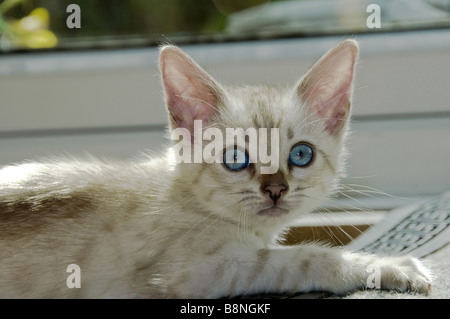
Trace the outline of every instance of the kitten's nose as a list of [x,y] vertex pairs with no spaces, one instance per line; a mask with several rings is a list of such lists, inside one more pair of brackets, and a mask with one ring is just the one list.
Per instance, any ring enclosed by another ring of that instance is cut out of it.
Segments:
[[280,184],[277,184],[273,185],[267,185],[262,189],[264,193],[267,193],[273,201],[275,205],[277,201],[282,195],[282,192],[286,190],[287,188],[287,186],[283,184],[279,185]]
[[263,175],[261,182],[261,190],[263,194],[267,194],[273,201],[275,206],[278,199],[280,199],[282,195],[286,193],[288,189],[288,187],[283,175],[280,171],[276,173],[268,175]]

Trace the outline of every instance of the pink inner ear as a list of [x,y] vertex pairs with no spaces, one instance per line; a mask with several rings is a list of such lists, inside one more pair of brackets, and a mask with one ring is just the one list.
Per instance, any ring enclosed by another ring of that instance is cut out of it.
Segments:
[[342,83],[340,87],[336,88],[332,85],[321,87],[316,87],[309,96],[310,101],[311,99],[310,107],[316,111],[325,121],[326,130],[333,135],[337,133],[344,126],[350,111],[351,85],[352,84],[351,79],[346,83]]
[[194,87],[189,87],[185,90],[179,92],[175,89],[172,89],[166,85],[166,98],[173,124],[177,127],[183,127],[189,129],[193,134],[193,126],[194,120],[201,120],[207,122],[213,118],[217,102],[217,98],[206,89],[200,90]]
[[169,48],[162,51],[160,61],[161,69],[166,96],[167,105],[169,109],[173,125],[176,127],[183,127],[189,129],[193,134],[194,124],[194,120],[201,120],[207,122],[211,120],[215,114],[218,101],[218,86],[208,74],[178,48]]
[[301,98],[306,105],[324,119],[326,130],[332,135],[337,135],[344,126],[348,117],[350,110],[350,105],[354,67],[358,50],[355,42],[351,41],[345,41],[334,48],[330,51],[320,60],[316,64],[308,73],[302,81],[298,89]]

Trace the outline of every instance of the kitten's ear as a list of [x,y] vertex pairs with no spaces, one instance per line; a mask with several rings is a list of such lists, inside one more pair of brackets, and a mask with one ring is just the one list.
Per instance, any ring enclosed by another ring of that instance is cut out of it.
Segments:
[[160,67],[165,94],[166,101],[170,114],[172,128],[183,127],[189,129],[192,135],[194,128],[194,120],[202,120],[206,122],[212,119],[222,98],[222,91],[219,85],[193,60],[180,49],[174,46],[163,46],[160,50]]
[[313,111],[317,113],[325,122],[325,127],[329,134],[336,136],[340,133],[345,124],[350,113],[350,105],[352,93],[352,85],[354,74],[354,69],[358,54],[358,45],[356,41],[352,40],[345,40],[326,53],[308,72],[300,81],[297,87],[297,92],[303,103]]

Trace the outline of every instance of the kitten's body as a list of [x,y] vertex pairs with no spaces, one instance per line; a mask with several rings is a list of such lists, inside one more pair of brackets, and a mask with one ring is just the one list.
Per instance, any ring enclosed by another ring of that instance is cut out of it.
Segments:
[[[294,88],[283,88],[272,86],[225,88],[216,83],[177,48],[169,47],[162,50],[161,67],[172,127],[185,127],[192,131],[192,120],[199,119],[226,132],[224,128],[280,128],[280,166],[276,174],[259,174],[260,163],[255,163],[242,171],[230,172],[221,164],[202,164],[176,163],[175,153],[170,148],[162,157],[127,163],[71,160],[45,163],[33,163],[3,168],[0,172],[0,297],[218,297],[270,292],[286,292],[320,290],[343,293],[366,287],[368,265],[377,265],[381,271],[382,288],[428,292],[429,276],[417,260],[408,257],[384,259],[311,244],[292,247],[276,246],[275,237],[298,216],[318,206],[333,192],[343,167],[344,144],[347,127],[349,92],[353,72],[340,69],[334,73],[350,74],[329,97],[326,91],[317,92],[318,76],[328,76],[329,62],[346,64],[340,58],[348,56],[347,69],[353,69],[356,53],[356,43],[348,41],[336,48]],[[291,167],[288,151],[298,140],[314,145],[314,162],[306,168]],[[71,264],[79,264],[81,272],[81,288],[68,288],[66,281],[70,274],[66,268]],[[306,107],[298,92],[304,95],[322,105]],[[334,108],[323,108],[324,103]],[[272,209],[270,214],[263,211]]]

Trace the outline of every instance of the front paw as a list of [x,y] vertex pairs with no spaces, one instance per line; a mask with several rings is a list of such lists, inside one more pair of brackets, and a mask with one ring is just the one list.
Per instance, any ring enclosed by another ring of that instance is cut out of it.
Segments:
[[431,274],[423,264],[416,258],[407,256],[403,257],[390,257],[380,258],[377,262],[370,265],[367,270],[371,273],[367,281],[367,288],[380,288],[386,290],[392,290],[400,292],[410,292],[428,295],[431,289]]

